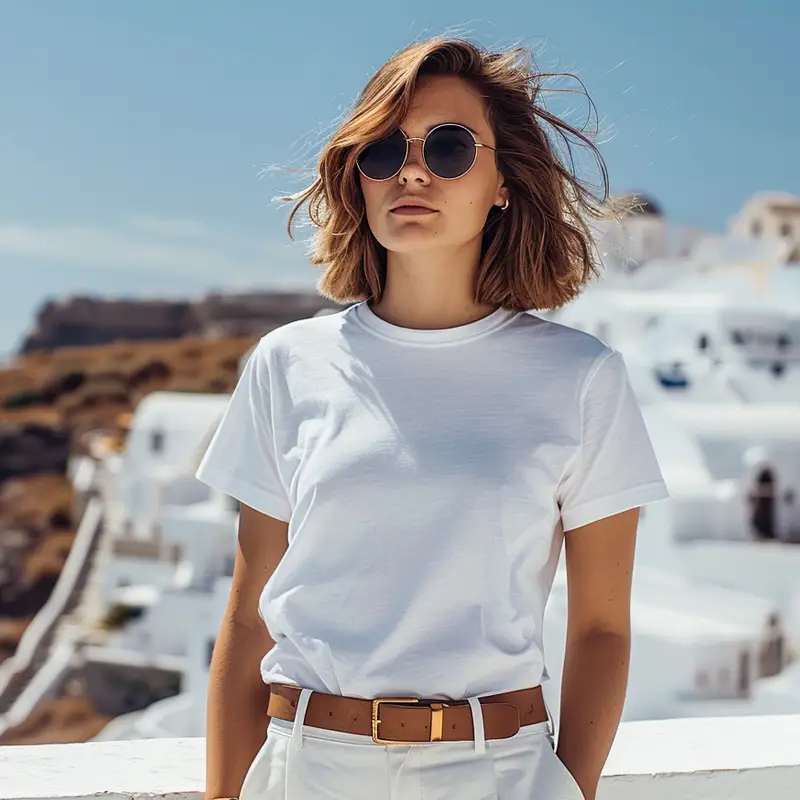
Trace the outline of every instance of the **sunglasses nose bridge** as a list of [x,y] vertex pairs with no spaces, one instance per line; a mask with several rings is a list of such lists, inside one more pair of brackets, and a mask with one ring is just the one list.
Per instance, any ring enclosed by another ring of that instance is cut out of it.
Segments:
[[415,151],[415,145],[419,144],[418,151],[421,161],[424,161],[423,154],[424,151],[425,137],[406,137],[407,147],[407,159],[411,158]]
[[[408,168],[414,168],[421,169],[427,172],[423,150],[425,141],[425,137],[406,137],[407,146],[406,157],[400,171],[401,175]],[[418,148],[414,145],[418,144]]]

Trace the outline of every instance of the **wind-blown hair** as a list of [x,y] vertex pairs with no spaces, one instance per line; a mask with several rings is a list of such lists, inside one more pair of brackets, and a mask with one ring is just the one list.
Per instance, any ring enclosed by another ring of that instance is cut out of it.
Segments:
[[[486,102],[488,118],[496,137],[498,167],[509,191],[510,204],[506,212],[493,207],[487,217],[474,299],[516,311],[557,308],[570,301],[598,270],[591,221],[608,217],[608,176],[604,160],[589,135],[559,119],[545,108],[541,98],[544,80],[558,76],[538,72],[528,49],[515,49],[505,52],[490,52],[462,39],[436,39],[411,45],[391,58],[367,83],[352,110],[321,151],[316,180],[306,189],[285,199],[294,203],[288,223],[290,237],[296,216],[304,205],[316,230],[312,239],[311,264],[328,265],[319,283],[319,292],[339,303],[380,298],[385,284],[386,252],[369,230],[356,160],[362,148],[397,129],[408,113],[418,79],[429,76],[459,76],[478,90]],[[597,196],[577,175],[571,149],[575,143],[589,148],[600,168],[602,189]],[[565,147],[566,158],[561,158],[557,142]]]

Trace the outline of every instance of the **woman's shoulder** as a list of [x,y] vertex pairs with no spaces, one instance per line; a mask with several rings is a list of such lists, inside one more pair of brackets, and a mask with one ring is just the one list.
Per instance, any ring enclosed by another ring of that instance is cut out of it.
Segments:
[[520,329],[525,337],[536,337],[543,345],[536,350],[539,354],[558,363],[571,365],[580,371],[582,367],[587,373],[611,356],[615,355],[616,351],[598,337],[590,333],[542,316],[532,312],[527,312],[520,315]]
[[270,361],[276,358],[289,357],[306,352],[312,353],[322,344],[330,341],[337,336],[350,309],[346,308],[297,320],[281,325],[262,336],[253,349],[253,353],[256,357]]

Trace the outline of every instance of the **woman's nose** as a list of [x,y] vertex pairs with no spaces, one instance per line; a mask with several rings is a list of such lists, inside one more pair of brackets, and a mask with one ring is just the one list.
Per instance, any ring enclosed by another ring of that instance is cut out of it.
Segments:
[[422,151],[423,141],[416,139],[409,140],[409,148],[407,158],[398,176],[399,182],[405,184],[412,182],[423,184],[429,184],[432,177],[425,165]]

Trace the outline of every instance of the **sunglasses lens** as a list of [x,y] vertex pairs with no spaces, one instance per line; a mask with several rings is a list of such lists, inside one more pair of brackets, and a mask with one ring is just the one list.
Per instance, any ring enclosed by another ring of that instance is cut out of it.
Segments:
[[394,176],[401,168],[406,158],[406,141],[402,131],[398,130],[387,137],[367,146],[358,157],[358,167],[365,176],[374,180],[384,180]]
[[441,178],[452,179],[465,175],[473,165],[476,155],[475,141],[469,131],[461,127],[453,125],[443,125],[430,133],[425,143],[424,156],[427,167],[435,175]]

